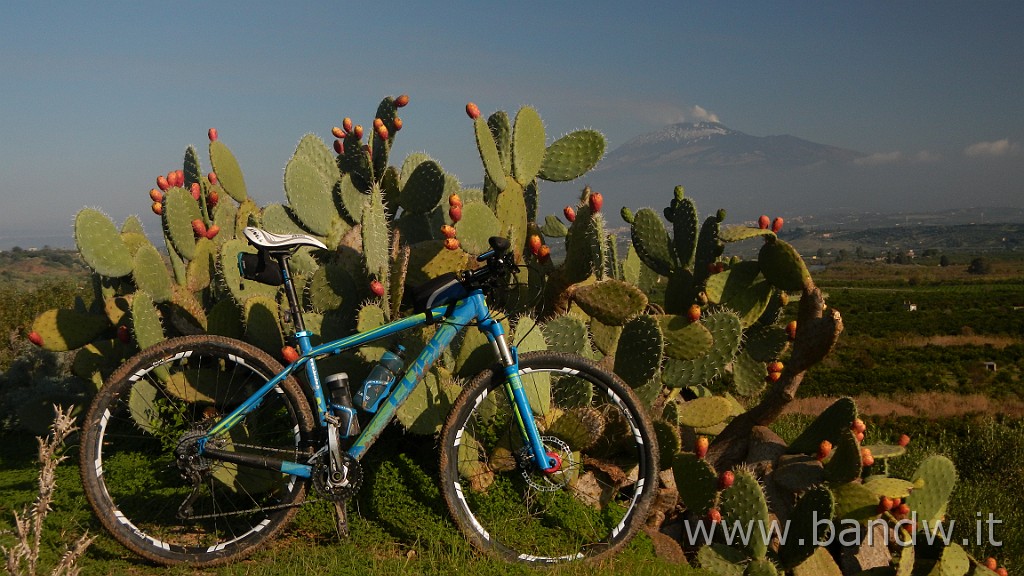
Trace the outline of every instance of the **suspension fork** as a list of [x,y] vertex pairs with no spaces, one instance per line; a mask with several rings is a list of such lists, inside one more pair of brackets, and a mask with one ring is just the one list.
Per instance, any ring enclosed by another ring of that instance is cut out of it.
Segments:
[[518,352],[515,346],[510,347],[500,323],[490,319],[480,322],[480,329],[484,331],[490,341],[503,368],[505,379],[504,387],[513,405],[513,412],[524,444],[528,445],[534,457],[534,463],[540,471],[547,473],[558,472],[560,465],[559,459],[551,456],[543,444],[533,413],[519,374]]

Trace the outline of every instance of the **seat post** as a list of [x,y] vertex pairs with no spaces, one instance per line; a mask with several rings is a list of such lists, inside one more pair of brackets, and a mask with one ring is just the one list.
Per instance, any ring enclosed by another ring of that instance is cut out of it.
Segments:
[[283,283],[289,306],[289,311],[296,334],[305,331],[304,321],[301,312],[293,280],[292,279],[288,262],[289,252],[279,252],[274,254],[282,271]]

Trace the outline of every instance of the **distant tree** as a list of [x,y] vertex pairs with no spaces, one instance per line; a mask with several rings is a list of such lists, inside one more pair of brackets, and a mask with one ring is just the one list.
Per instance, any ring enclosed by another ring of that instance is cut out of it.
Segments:
[[947,255],[942,255],[939,260],[939,265],[942,267],[946,267],[950,265],[950,261]]
[[991,272],[991,264],[985,257],[975,257],[970,263],[967,269],[967,272],[973,274],[987,274]]
[[930,257],[935,256],[939,254],[939,250],[934,248],[930,248],[923,251],[923,257]]

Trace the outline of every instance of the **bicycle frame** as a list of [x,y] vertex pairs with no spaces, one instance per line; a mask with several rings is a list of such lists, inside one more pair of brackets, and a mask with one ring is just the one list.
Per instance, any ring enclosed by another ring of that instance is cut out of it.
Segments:
[[506,378],[505,388],[517,413],[517,423],[525,445],[530,447],[536,465],[540,471],[552,471],[558,462],[549,458],[533,418],[533,413],[520,379],[517,350],[508,345],[501,323],[492,319],[483,291],[475,290],[451,306],[440,306],[427,313],[421,313],[383,325],[374,329],[313,347],[310,339],[311,333],[303,329],[295,333],[301,357],[272,378],[238,407],[219,421],[198,442],[200,454],[215,459],[262,467],[305,478],[312,475],[312,465],[221,450],[206,446],[212,438],[224,434],[255,408],[283,380],[298,370],[304,368],[315,400],[315,408],[320,425],[326,427],[331,414],[316,364],[317,357],[328,357],[427,324],[429,318],[442,318],[434,335],[407,369],[403,377],[395,383],[378,410],[346,452],[358,461],[378,438],[399,408],[460,331],[475,322],[493,346]]

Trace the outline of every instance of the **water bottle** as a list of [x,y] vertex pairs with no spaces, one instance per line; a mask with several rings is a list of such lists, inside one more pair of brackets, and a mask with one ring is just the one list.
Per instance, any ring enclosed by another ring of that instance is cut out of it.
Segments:
[[371,371],[364,383],[362,389],[355,395],[355,402],[358,407],[369,412],[376,412],[380,402],[388,393],[398,374],[402,372],[404,365],[404,347],[399,344],[384,352],[379,362]]
[[324,382],[328,400],[331,410],[339,419],[338,427],[342,437],[349,437],[359,435],[360,427],[355,410],[353,406],[348,384],[348,373],[340,372],[327,377]]

